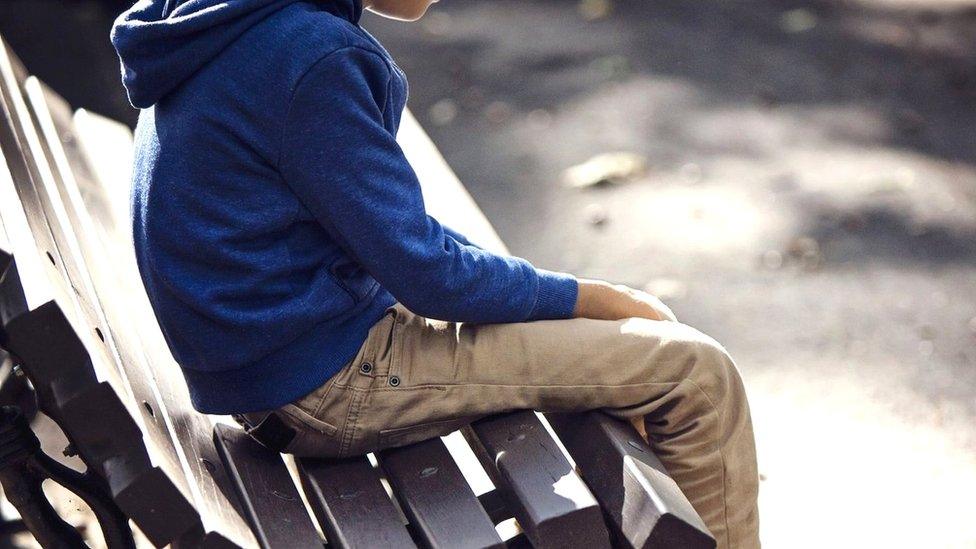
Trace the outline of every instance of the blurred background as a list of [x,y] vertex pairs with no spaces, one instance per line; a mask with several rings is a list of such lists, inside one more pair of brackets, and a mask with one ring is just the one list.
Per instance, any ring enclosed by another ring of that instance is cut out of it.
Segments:
[[[367,16],[363,24],[387,46],[411,79],[410,106],[514,253],[544,267],[641,287],[662,297],[679,317],[722,341],[736,358],[750,393],[759,450],[763,541],[766,547],[976,547],[976,85],[976,2],[969,0],[728,1],[620,0],[442,0],[421,23],[404,24]],[[125,1],[4,0],[0,5],[0,29],[30,70],[73,103],[132,124],[136,118],[119,85],[117,61],[107,39],[109,26]]]

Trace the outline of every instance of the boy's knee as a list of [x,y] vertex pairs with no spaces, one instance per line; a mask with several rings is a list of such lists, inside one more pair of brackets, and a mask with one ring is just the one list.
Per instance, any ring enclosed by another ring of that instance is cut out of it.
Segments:
[[675,339],[676,344],[681,346],[686,355],[689,368],[686,374],[686,378],[695,383],[711,400],[720,401],[729,398],[738,398],[738,394],[742,392],[742,382],[733,360],[726,349],[714,339],[698,330],[687,325],[681,325],[677,330],[679,337]]

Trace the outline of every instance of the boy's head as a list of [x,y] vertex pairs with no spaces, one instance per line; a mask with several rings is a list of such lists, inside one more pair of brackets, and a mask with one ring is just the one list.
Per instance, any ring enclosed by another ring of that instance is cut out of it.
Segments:
[[417,20],[425,14],[430,5],[439,0],[364,0],[364,7],[380,15],[391,18],[409,21]]

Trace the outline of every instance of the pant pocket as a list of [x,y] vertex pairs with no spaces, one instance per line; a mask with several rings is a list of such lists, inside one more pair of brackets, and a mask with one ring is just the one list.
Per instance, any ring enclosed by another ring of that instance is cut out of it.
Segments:
[[337,436],[339,429],[335,425],[312,416],[296,405],[288,404],[279,409],[278,413],[282,414],[290,418],[294,424],[293,428],[304,430],[309,430],[332,436]]
[[309,415],[300,408],[293,405],[286,405],[276,412],[288,426],[295,430],[295,435],[291,442],[285,447],[284,452],[300,457],[339,457],[341,445],[340,429],[332,424]]
[[340,458],[341,442],[338,437],[327,435],[311,430],[306,430],[297,433],[295,437],[292,441],[282,452],[298,457],[319,458]]
[[459,418],[428,422],[402,427],[380,430],[377,439],[377,449],[402,446],[437,437],[444,436],[469,424],[477,418]]

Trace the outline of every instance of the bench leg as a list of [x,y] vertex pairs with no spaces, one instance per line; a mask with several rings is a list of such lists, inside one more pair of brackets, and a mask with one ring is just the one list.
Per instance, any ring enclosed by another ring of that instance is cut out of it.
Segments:
[[47,548],[80,548],[87,547],[79,533],[56,513],[42,490],[42,482],[49,478],[78,495],[89,505],[99,521],[107,546],[111,549],[134,549],[135,545],[127,519],[113,502],[100,482],[88,474],[79,473],[56,462],[41,451],[39,442],[20,410],[11,406],[0,407],[0,483],[7,498],[18,510],[24,523],[41,546]]

